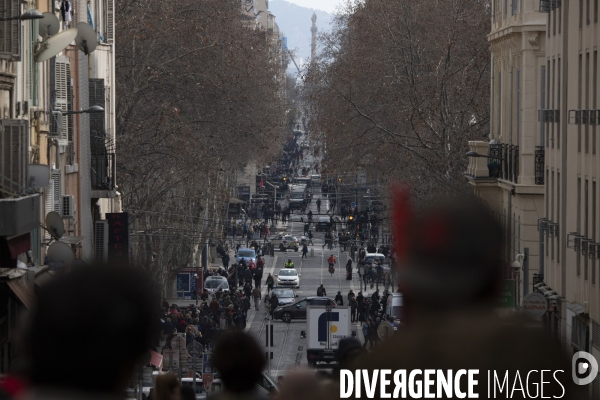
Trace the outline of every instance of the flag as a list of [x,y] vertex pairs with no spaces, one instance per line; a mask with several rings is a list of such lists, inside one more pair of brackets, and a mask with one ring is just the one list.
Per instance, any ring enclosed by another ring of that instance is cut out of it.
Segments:
[[94,24],[93,20],[92,15],[90,4],[88,4],[87,7],[87,14],[88,24],[93,28],[94,28]]

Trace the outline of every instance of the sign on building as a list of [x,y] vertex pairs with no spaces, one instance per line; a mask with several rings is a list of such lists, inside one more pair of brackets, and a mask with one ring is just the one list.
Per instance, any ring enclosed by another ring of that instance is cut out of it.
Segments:
[[515,308],[515,281],[506,279],[501,282],[499,296],[497,302],[497,307],[502,308]]

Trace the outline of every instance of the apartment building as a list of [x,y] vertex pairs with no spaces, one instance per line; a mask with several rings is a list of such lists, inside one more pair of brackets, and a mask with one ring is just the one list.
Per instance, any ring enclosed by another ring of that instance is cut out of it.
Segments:
[[[12,331],[19,311],[33,304],[36,289],[52,277],[47,271],[64,265],[47,253],[50,245],[60,244],[76,258],[86,263],[106,259],[109,242],[108,230],[98,233],[99,228],[109,228],[105,220],[106,213],[120,212],[115,172],[114,51],[114,0],[84,0],[38,1],[4,0],[0,7],[0,61],[0,274],[2,278],[0,288],[0,373],[7,373],[18,363],[18,356],[12,343]],[[50,234],[54,224],[46,224],[46,215],[55,211],[64,226],[64,233]]]
[[[490,126],[489,141],[473,141],[469,143],[470,150],[483,157],[470,157],[467,178],[474,190],[491,208],[503,224],[506,231],[504,261],[504,278],[514,281],[516,306],[521,304],[523,297],[532,290],[532,282],[540,268],[540,237],[537,227],[539,219],[544,217],[544,181],[539,169],[543,154],[544,133],[543,126],[537,119],[538,110],[543,103],[546,32],[546,16],[538,10],[539,2],[532,0],[494,0],[492,4],[492,25],[488,37],[491,55]],[[524,268],[519,269],[511,268],[513,261],[520,259],[521,254]]]
[[[548,139],[545,144],[546,208],[546,217],[550,226],[557,226],[546,236],[547,250],[544,255],[546,267],[544,282],[566,300],[561,315],[563,320],[561,338],[568,350],[589,352],[600,360],[600,205],[599,200],[600,158],[600,105],[598,99],[600,94],[598,54],[600,43],[599,0],[595,0],[543,1],[541,5],[546,13],[547,30],[545,104],[540,111],[540,118],[544,118],[545,131]],[[599,383],[597,378],[593,387],[594,399],[600,399]]]

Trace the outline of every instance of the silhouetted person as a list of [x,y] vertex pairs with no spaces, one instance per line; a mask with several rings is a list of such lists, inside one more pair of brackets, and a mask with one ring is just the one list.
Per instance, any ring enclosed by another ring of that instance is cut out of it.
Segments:
[[[99,399],[122,395],[127,386],[134,368],[147,351],[154,346],[160,331],[158,292],[154,283],[140,270],[124,266],[93,266],[74,268],[39,290],[36,305],[23,326],[23,352],[28,364],[26,375],[32,385],[31,399],[54,398],[67,399],[95,398]],[[93,365],[93,372],[88,369],[85,365]]]
[[209,396],[210,400],[229,399],[266,399],[266,396],[257,391],[256,385],[261,379],[261,374],[266,362],[263,350],[253,337],[243,332],[236,331],[224,333],[220,338],[216,344],[213,356],[213,365],[218,371],[224,387],[222,392]]
[[[406,238],[406,243],[396,243],[396,248],[405,249],[398,272],[398,282],[403,295],[405,320],[397,333],[383,343],[359,364],[360,369],[407,369],[407,374],[416,369],[454,370],[463,369],[479,369],[475,391],[482,398],[487,398],[488,382],[487,370],[497,371],[502,378],[507,370],[511,389],[518,369],[523,374],[533,370],[564,370],[556,375],[566,390],[563,399],[584,398],[574,386],[571,376],[570,360],[566,359],[559,345],[540,329],[541,323],[527,319],[521,315],[514,318],[500,319],[494,311],[502,275],[505,236],[499,222],[483,204],[474,200],[463,198],[431,207],[403,226],[397,224],[396,238]],[[564,389],[553,379],[544,384],[544,396],[561,396]],[[511,391],[506,389],[502,392],[497,392],[495,398],[509,398]],[[521,399],[525,393],[517,391],[511,397]],[[462,380],[460,387],[466,391],[466,380]],[[536,390],[531,384],[529,390]],[[431,389],[435,394],[435,384]]]

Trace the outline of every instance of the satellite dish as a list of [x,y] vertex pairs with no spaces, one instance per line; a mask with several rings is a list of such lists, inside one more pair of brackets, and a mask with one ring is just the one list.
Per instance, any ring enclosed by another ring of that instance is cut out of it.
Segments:
[[87,55],[95,50],[98,44],[96,32],[94,30],[89,24],[84,22],[79,22],[77,26],[78,33],[75,39],[77,47]]
[[56,212],[52,211],[47,214],[45,219],[46,223],[46,228],[52,235],[56,239],[58,239],[64,235],[64,223],[62,217]]
[[29,164],[28,169],[28,180],[30,187],[36,189],[45,188],[49,185],[50,175],[49,165],[35,164]]
[[51,36],[56,35],[59,31],[59,21],[55,14],[48,12],[43,12],[43,18],[39,22],[40,31],[42,34],[42,36]]
[[47,251],[47,256],[52,263],[62,263],[66,267],[71,265],[75,259],[75,256],[70,246],[62,242],[55,242],[51,245],[50,245]]
[[63,50],[72,42],[73,42],[77,35],[77,28],[70,28],[59,33],[53,36],[46,41],[41,44],[41,50],[36,56],[36,62],[42,62],[47,60],[55,56]]
[[79,258],[75,258],[72,264],[72,267],[75,268],[82,268],[87,267],[87,263],[81,259]]

